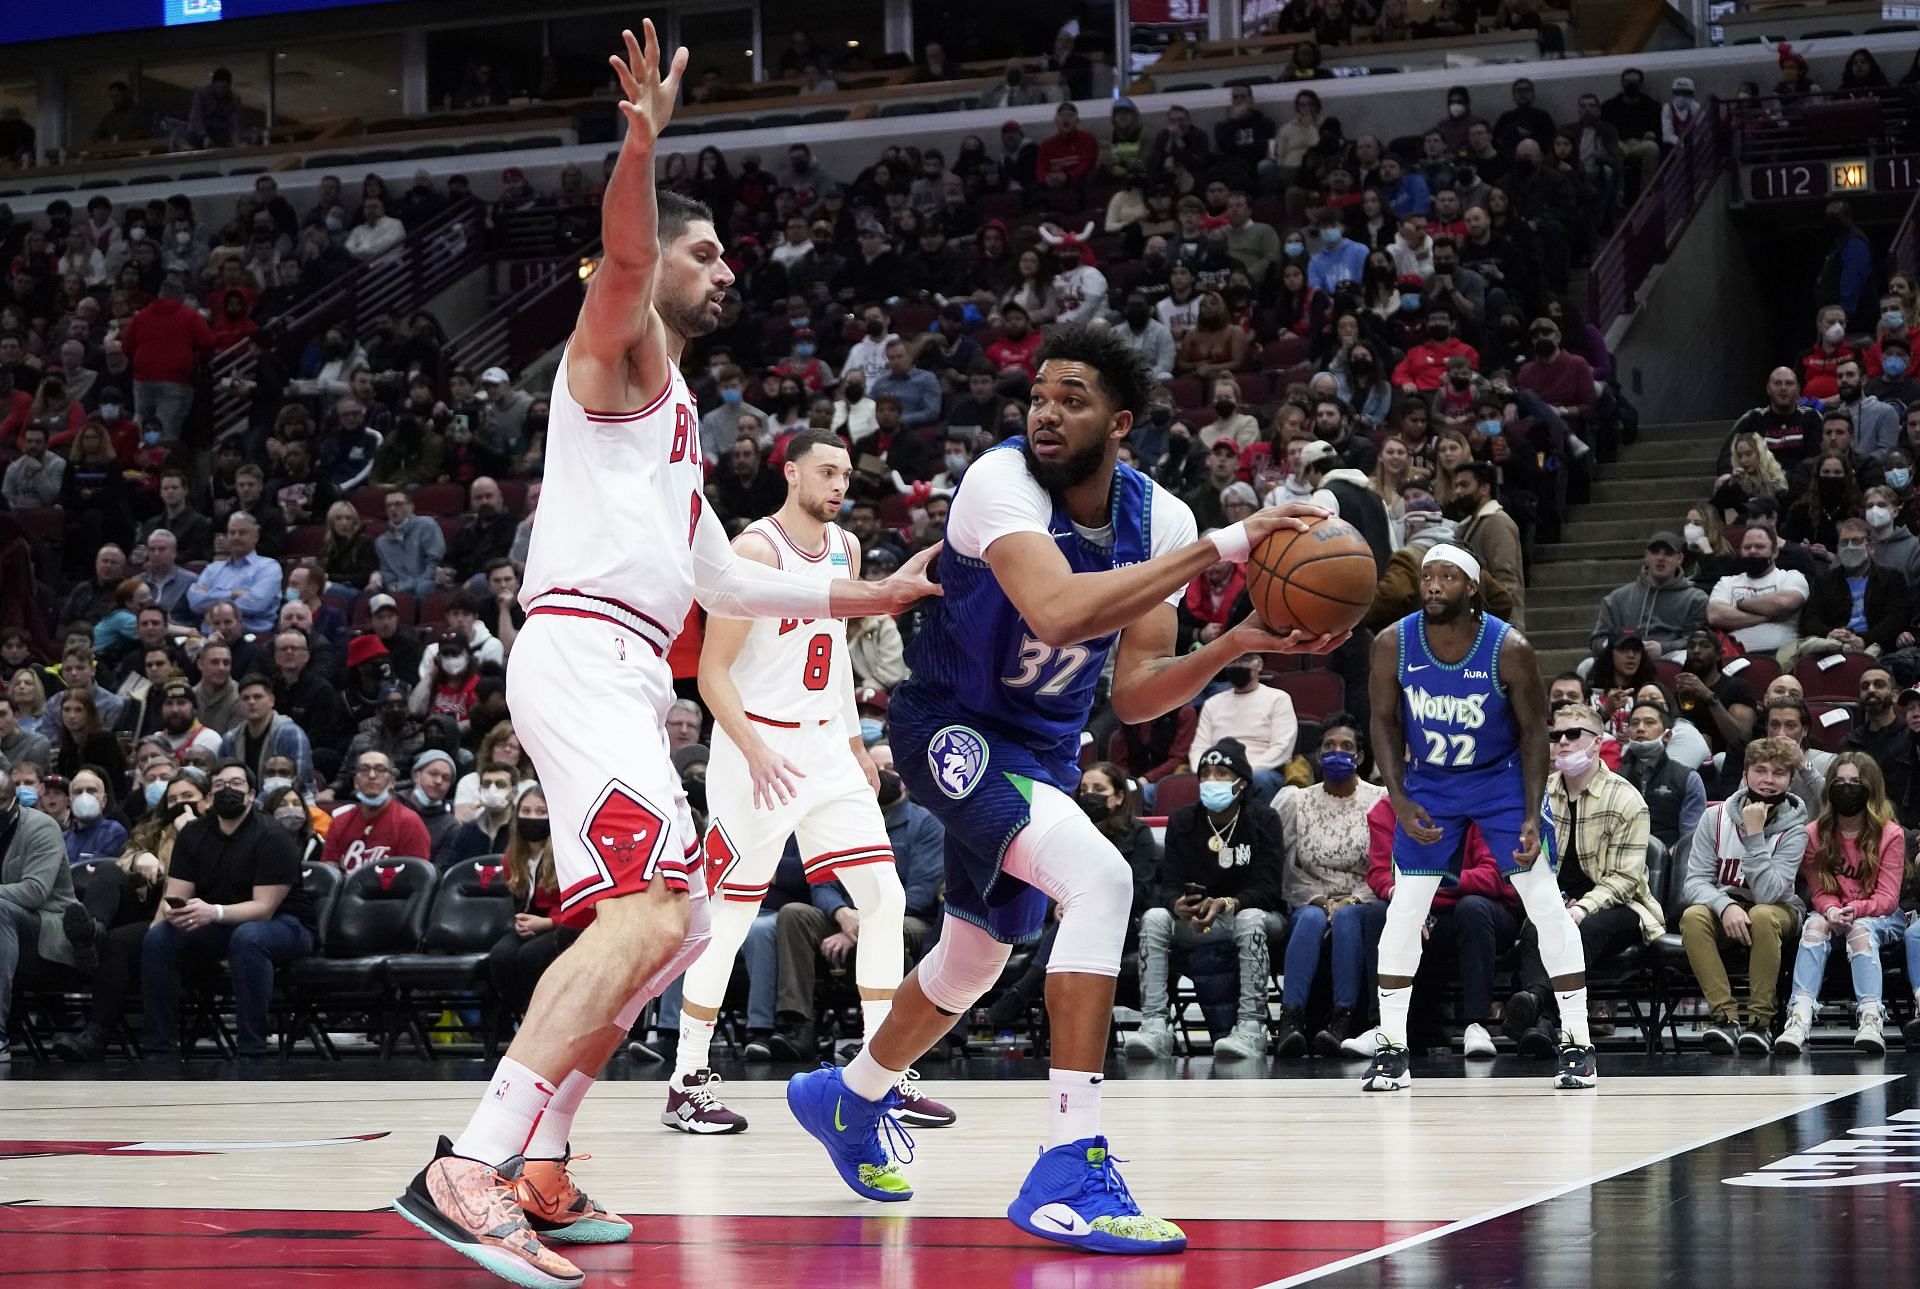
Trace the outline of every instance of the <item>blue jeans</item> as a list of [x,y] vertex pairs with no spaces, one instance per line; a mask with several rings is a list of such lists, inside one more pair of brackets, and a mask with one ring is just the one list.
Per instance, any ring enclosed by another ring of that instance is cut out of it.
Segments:
[[[1815,1001],[1819,999],[1831,948],[1836,939],[1844,943],[1855,927],[1867,933],[1869,941],[1863,951],[1856,952],[1849,946],[1849,962],[1856,999],[1861,1002],[1880,1001],[1882,993],[1881,947],[1905,936],[1905,915],[1897,911],[1891,915],[1857,919],[1852,927],[1833,926],[1817,915],[1811,915],[1804,926],[1793,969],[1793,996],[1796,1003],[1803,997]],[[1914,941],[1908,938],[1907,950],[1910,978],[1915,954]],[[1818,934],[1822,926],[1828,928],[1825,935]]]
[[[1332,996],[1335,1007],[1357,1010],[1366,973],[1370,941],[1367,933],[1366,904],[1342,905],[1332,918],[1330,954],[1333,978]],[[1284,1005],[1288,1008],[1305,1008],[1316,978],[1323,941],[1328,936],[1329,920],[1325,909],[1307,904],[1293,911],[1284,960]]]
[[1276,794],[1285,783],[1284,775],[1281,770],[1277,769],[1257,769],[1253,771],[1252,786],[1254,801],[1263,806],[1269,805]]
[[180,439],[193,404],[194,390],[192,385],[161,381],[133,381],[134,413],[143,426],[150,419],[158,421],[164,441],[171,442]]
[[165,921],[154,924],[146,934],[142,945],[143,1047],[160,1053],[173,1049],[179,1027],[180,992],[185,965],[229,961],[237,1014],[238,1044],[243,1054],[266,1051],[275,967],[285,966],[313,952],[313,937],[308,928],[290,914],[280,914],[268,920],[211,925],[185,932]]
[[[777,958],[775,936],[777,914],[763,908],[749,929],[741,951],[748,973],[747,1025],[749,1029],[770,1031],[775,1028],[775,993],[777,981]],[[661,1033],[677,1033],[681,1017],[684,977],[676,979],[661,996],[657,1027]]]

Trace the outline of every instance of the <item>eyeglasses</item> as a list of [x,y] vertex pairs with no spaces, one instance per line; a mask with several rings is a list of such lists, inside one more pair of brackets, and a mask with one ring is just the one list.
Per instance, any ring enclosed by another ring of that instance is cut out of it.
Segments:
[[1572,743],[1594,734],[1594,731],[1582,727],[1551,731],[1547,734],[1549,742],[1555,744],[1565,742]]
[[383,766],[362,766],[356,768],[356,775],[375,778],[391,778],[394,772],[391,768]]
[[214,790],[225,789],[232,789],[244,792],[248,787],[247,781],[243,779],[230,779],[226,780],[215,781],[210,785]]

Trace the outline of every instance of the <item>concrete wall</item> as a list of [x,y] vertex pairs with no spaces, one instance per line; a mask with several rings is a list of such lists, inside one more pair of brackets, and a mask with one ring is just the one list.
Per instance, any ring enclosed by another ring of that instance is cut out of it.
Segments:
[[1728,207],[1730,177],[1723,177],[1706,195],[1695,219],[1667,262],[1654,272],[1642,289],[1635,312],[1617,323],[1610,338],[1620,382],[1646,424],[1727,419],[1764,400],[1764,376],[1769,367],[1771,311],[1762,295]]

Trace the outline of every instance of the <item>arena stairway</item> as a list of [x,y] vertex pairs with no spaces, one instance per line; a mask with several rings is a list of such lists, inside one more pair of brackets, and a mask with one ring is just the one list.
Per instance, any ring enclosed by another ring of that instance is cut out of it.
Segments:
[[1590,653],[1589,640],[1604,596],[1637,575],[1648,536],[1661,528],[1680,533],[1688,508],[1705,503],[1713,487],[1715,456],[1729,429],[1725,421],[1642,426],[1637,441],[1608,466],[1592,489],[1592,501],[1573,510],[1561,541],[1537,548],[1527,594],[1526,633],[1539,652],[1541,672],[1548,677],[1569,670]]

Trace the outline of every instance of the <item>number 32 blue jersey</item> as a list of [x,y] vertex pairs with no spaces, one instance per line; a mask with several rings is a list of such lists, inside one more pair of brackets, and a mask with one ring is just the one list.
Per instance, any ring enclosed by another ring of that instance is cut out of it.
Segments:
[[[950,541],[938,559],[938,577],[945,595],[925,601],[925,619],[905,652],[911,676],[901,686],[901,696],[1027,748],[1043,763],[1070,774],[1116,634],[1055,649],[1039,641],[1002,589],[985,559],[960,555]],[[1110,504],[1111,547],[1082,537],[1056,497],[1047,531],[1075,573],[1103,571],[1143,562],[1152,556],[1153,482],[1122,463],[1116,466]],[[991,448],[968,470],[962,493],[975,477],[993,474],[979,468],[1000,453],[1023,454],[1025,439],[1017,436]],[[1068,781],[1062,788],[1071,793],[1077,781]]]

